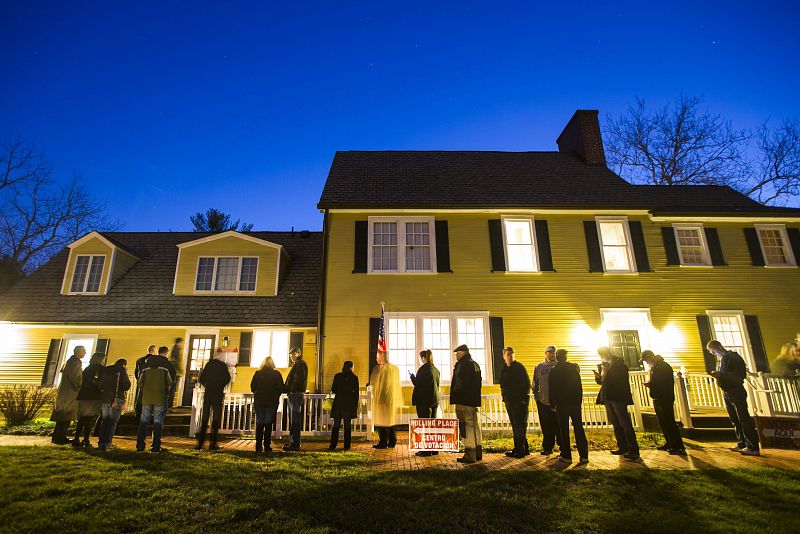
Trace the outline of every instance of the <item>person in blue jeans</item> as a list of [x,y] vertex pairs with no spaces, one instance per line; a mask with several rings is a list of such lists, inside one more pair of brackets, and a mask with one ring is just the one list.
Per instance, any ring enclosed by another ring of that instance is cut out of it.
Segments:
[[272,451],[271,444],[271,436],[280,397],[284,390],[284,383],[281,373],[275,369],[275,364],[273,358],[267,356],[252,378],[250,387],[254,395],[254,407],[256,422],[256,441],[255,448],[256,452],[267,451]]
[[299,347],[293,347],[290,351],[289,355],[292,362],[292,367],[287,377],[284,390],[288,393],[289,413],[290,441],[282,448],[286,450],[296,451],[300,450],[302,423],[303,425],[303,413],[304,395],[307,387],[308,367],[306,363],[302,358],[302,353]]
[[708,341],[706,348],[719,359],[718,369],[708,374],[716,378],[719,386],[723,391],[723,397],[730,420],[734,427],[737,438],[737,446],[729,448],[733,451],[754,456],[760,455],[759,437],[753,420],[749,413],[747,402],[747,393],[743,386],[747,373],[746,364],[741,356],[736,352],[727,350],[718,340]]
[[127,363],[126,359],[118,359],[113,365],[107,366],[102,370],[99,384],[101,391],[101,425],[99,439],[99,448],[104,451],[111,447],[116,427],[122,412],[121,407],[125,401],[127,392],[132,386],[126,370]]
[[[153,439],[150,451],[154,453],[167,452],[161,445],[161,438],[168,397],[172,381],[170,370],[159,358],[150,358],[141,371],[139,381],[139,389],[141,398],[142,408],[137,437],[136,452],[143,452],[145,448],[145,438],[149,421],[153,417]],[[168,352],[167,347],[161,347],[159,354],[162,348]]]
[[604,362],[598,366],[600,371],[594,371],[596,381],[601,387],[597,400],[597,404],[604,404],[609,422],[612,424],[618,448],[611,451],[611,454],[620,455],[629,460],[638,460],[640,456],[638,443],[628,411],[628,406],[633,405],[633,400],[629,380],[629,369],[622,359],[614,356],[609,347],[599,347],[598,352]]

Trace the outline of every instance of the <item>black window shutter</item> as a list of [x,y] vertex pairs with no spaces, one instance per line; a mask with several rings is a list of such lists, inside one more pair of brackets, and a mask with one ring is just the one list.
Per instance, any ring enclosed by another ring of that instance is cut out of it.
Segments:
[[552,256],[549,234],[548,224],[546,220],[537,220],[535,222],[536,241],[539,259],[539,266],[541,271],[555,271],[553,263]]
[[752,261],[752,265],[757,266],[765,266],[765,262],[758,237],[757,233],[755,228],[744,228],[745,237]]
[[[303,352],[304,332],[290,332],[290,348],[298,348]],[[294,364],[289,357],[289,363],[290,367]]]
[[60,339],[51,339],[48,351],[42,378],[41,385],[48,387],[53,386],[57,370],[58,361],[63,341]]
[[697,315],[696,318],[698,329],[700,335],[706,372],[714,371],[717,367],[716,357],[708,351],[706,347],[708,342],[712,340],[711,325],[709,317],[706,315]]
[[369,375],[371,378],[372,371],[377,363],[376,354],[377,356],[377,345],[381,319],[379,318],[369,318],[369,341],[368,345],[369,349],[368,360]]
[[353,273],[364,273],[368,272],[367,266],[368,260],[368,221],[355,221],[354,257],[354,264]]
[[583,221],[587,249],[589,260],[589,272],[604,272],[603,263],[601,254],[596,222],[594,221]]
[[436,250],[437,272],[452,272],[450,264],[449,241],[448,222],[445,220],[435,220],[435,227]]
[[800,266],[800,228],[787,228],[786,230],[788,237],[788,239],[794,255],[796,265]]
[[[244,331],[240,333],[239,354],[239,358],[238,365],[249,366],[251,362],[252,352],[252,348],[253,332],[249,331]],[[260,357],[263,355],[257,355]]]
[[725,266],[726,264],[717,229],[713,228],[705,227],[704,230],[706,240],[709,250],[712,266]]
[[[110,339],[98,339],[96,343],[95,349],[95,353],[100,353],[104,354],[107,359],[110,342]],[[109,363],[104,360],[104,364]]]
[[749,315],[745,315],[745,322],[756,367],[757,372],[770,373],[770,368],[769,363],[762,337],[759,322],[757,316]]
[[489,321],[492,352],[493,376],[493,384],[499,384],[501,370],[504,365],[503,353],[504,345],[503,317],[490,317]]
[[492,272],[502,272],[506,271],[504,247],[502,228],[502,221],[499,219],[488,220],[490,244],[492,260]]
[[661,227],[662,236],[666,253],[667,261],[667,265],[670,266],[680,265],[680,258],[677,245],[674,228],[671,226]]
[[643,233],[642,223],[639,221],[629,221],[629,229],[631,236],[636,264],[638,272],[651,272],[646,246]]

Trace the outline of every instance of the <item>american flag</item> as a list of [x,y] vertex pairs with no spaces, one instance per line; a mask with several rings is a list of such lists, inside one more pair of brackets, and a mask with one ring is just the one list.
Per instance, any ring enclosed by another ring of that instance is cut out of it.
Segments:
[[384,305],[385,304],[381,303],[381,313],[377,344],[377,352],[386,352],[385,327],[384,309]]

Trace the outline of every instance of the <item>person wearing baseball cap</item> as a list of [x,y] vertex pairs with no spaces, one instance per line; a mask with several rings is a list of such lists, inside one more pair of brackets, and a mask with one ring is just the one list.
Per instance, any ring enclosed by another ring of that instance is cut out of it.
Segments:
[[546,456],[552,454],[554,446],[557,442],[561,448],[561,440],[556,415],[551,406],[550,400],[549,383],[549,373],[556,364],[556,346],[550,345],[545,348],[545,360],[537,365],[534,370],[534,380],[533,391],[536,402],[543,437],[541,454]]
[[464,439],[465,453],[463,457],[456,459],[460,463],[471,464],[482,459],[482,441],[480,425],[478,419],[478,409],[481,404],[481,391],[482,379],[480,366],[472,359],[467,345],[463,344],[454,349],[457,360],[453,370],[450,392],[450,403],[455,406],[456,415],[459,421],[459,425],[464,427]]

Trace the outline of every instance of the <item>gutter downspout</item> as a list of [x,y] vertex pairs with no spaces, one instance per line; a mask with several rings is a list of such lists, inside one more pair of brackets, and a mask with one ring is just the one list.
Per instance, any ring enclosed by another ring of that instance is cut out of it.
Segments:
[[322,393],[324,376],[323,368],[324,356],[325,327],[326,297],[328,258],[329,220],[329,211],[325,208],[323,222],[323,257],[322,274],[318,320],[317,349],[316,374],[316,387],[317,393]]

